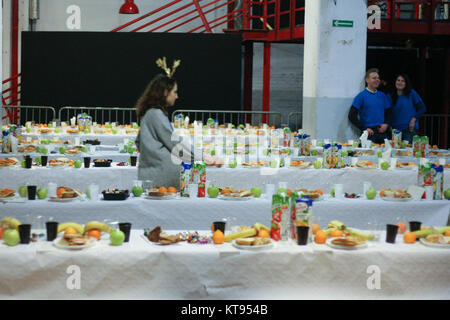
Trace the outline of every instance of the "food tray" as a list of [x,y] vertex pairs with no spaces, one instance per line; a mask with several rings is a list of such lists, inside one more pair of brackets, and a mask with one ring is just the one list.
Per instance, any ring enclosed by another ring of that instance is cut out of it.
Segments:
[[110,159],[107,160],[103,162],[102,162],[95,161],[99,159],[94,159],[94,167],[111,167],[112,160]]
[[106,193],[106,190],[102,191],[102,192],[104,200],[126,200],[129,196],[129,191],[127,190],[120,190],[120,193]]

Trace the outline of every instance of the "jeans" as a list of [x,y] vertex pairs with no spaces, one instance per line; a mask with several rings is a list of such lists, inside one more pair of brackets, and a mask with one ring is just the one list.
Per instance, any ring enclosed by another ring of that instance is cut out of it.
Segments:
[[417,129],[413,129],[415,130],[412,132],[408,129],[402,130],[402,140],[408,140],[408,143],[411,144],[412,144],[413,136],[417,135]]

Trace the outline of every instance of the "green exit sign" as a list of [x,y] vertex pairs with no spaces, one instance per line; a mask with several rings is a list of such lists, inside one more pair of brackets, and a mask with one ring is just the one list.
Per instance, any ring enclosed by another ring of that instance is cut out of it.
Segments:
[[350,20],[333,20],[333,27],[345,27],[352,28],[354,22]]

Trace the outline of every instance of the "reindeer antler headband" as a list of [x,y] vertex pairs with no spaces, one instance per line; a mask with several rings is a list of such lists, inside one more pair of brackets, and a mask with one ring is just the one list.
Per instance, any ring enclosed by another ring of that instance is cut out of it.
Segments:
[[181,64],[181,60],[174,60],[172,67],[172,71],[171,69],[167,67],[166,57],[161,58],[157,59],[156,63],[158,67],[162,68],[165,72],[169,78],[172,78],[174,74],[177,67]]

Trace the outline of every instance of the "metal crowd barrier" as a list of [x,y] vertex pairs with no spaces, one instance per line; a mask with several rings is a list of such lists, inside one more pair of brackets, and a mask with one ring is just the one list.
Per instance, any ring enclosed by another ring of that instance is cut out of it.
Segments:
[[297,131],[300,129],[302,129],[302,112],[291,112],[288,114],[287,123],[287,125],[292,129],[290,130]]
[[237,125],[249,123],[252,125],[262,125],[262,123],[266,123],[270,126],[281,127],[282,123],[282,114],[279,112],[255,111],[222,110],[197,110],[187,109],[183,110],[179,109],[172,112],[172,121],[174,122],[176,114],[182,114],[189,117],[190,122],[197,121],[201,121],[204,125],[210,117],[216,120],[221,124],[227,123],[231,123],[237,126]]
[[[55,108],[47,106],[18,106],[2,105],[2,122],[7,118],[12,123],[23,125],[28,121],[33,121],[36,123],[47,123],[55,119],[56,119],[56,112]],[[12,119],[9,119],[8,115],[8,110],[12,111]],[[18,109],[17,115],[14,109]]]
[[438,145],[439,147],[447,149],[450,145],[450,132],[449,128],[450,124],[450,114],[426,114],[419,118],[419,134],[429,136],[429,143],[432,145]]
[[81,113],[85,113],[92,117],[92,121],[99,123],[112,122],[116,122],[120,124],[129,124],[133,122],[138,122],[139,120],[137,116],[135,108],[106,107],[75,107],[68,106],[62,107],[59,111],[59,120],[68,122],[71,118],[76,116]]

